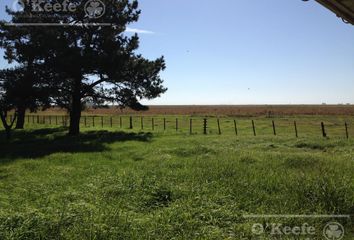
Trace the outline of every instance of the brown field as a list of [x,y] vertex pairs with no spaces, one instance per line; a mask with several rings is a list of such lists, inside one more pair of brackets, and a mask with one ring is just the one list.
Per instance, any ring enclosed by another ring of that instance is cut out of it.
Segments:
[[[347,115],[354,116],[354,105],[210,105],[196,106],[198,105],[174,106],[160,106],[151,106],[148,111],[139,112],[128,109],[122,109],[114,107],[99,109],[88,109],[83,112],[83,115],[177,115],[200,116],[237,116],[241,117],[264,116],[283,116],[306,115]],[[57,108],[52,108],[38,114],[52,115],[57,114],[65,114],[65,111]]]

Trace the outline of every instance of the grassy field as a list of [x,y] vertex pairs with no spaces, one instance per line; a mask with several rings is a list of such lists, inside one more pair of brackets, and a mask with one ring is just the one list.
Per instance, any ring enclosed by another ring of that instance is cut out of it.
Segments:
[[[16,131],[11,142],[5,142],[3,130],[0,135],[0,239],[303,239],[292,236],[271,235],[270,231],[258,236],[251,232],[254,224],[280,223],[286,226],[295,227],[308,223],[316,229],[315,235],[305,235],[310,239],[324,239],[323,228],[330,221],[340,222],[346,229],[345,239],[353,239],[354,231],[353,223],[350,218],[301,218],[249,219],[246,214],[350,214],[353,218],[354,208],[354,140],[344,138],[343,121],[354,122],[352,117],[319,116],[315,117],[296,117],[273,119],[279,127],[278,136],[273,136],[269,118],[256,118],[257,137],[253,136],[249,119],[237,119],[239,126],[239,136],[234,136],[233,119],[225,118],[222,122],[223,135],[218,135],[214,120],[206,136],[202,134],[201,125],[196,125],[191,136],[188,130],[188,118],[182,123],[178,133],[173,129],[174,117],[168,117],[168,130],[162,131],[162,119],[158,120],[155,131],[151,131],[148,118],[144,130],[137,127],[130,131],[127,124],[120,129],[117,124],[112,128],[97,122],[94,128],[89,122],[79,137],[67,137],[65,128],[47,124],[30,124],[25,131]],[[323,120],[328,126],[328,138],[322,138],[319,124]],[[299,139],[295,138],[292,123],[295,118],[299,123]],[[138,127],[141,120],[136,118],[134,123]],[[201,124],[201,118],[197,118],[195,124]]]

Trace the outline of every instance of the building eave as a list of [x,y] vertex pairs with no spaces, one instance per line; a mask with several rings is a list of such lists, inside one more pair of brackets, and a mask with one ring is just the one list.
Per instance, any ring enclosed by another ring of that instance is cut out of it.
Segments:
[[343,19],[344,22],[354,25],[354,1],[352,0],[316,0],[316,1],[330,10],[335,13],[338,17]]

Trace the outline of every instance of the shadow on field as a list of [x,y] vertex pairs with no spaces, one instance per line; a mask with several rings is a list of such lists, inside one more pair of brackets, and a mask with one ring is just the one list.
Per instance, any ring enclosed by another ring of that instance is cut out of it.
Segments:
[[17,131],[13,132],[12,140],[9,142],[5,142],[5,135],[4,131],[0,131],[0,161],[7,161],[21,157],[24,158],[37,158],[60,152],[68,153],[87,152],[102,152],[108,150],[107,144],[116,142],[133,141],[139,141],[146,142],[150,141],[152,137],[152,133],[132,133],[120,132],[98,131],[94,131],[84,132],[77,136],[67,136],[65,128],[47,128],[49,129],[44,129],[29,131]]

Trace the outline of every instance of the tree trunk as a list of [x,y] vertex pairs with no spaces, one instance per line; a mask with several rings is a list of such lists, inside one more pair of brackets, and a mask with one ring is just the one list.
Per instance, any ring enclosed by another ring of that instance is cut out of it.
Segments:
[[5,129],[6,135],[6,139],[9,140],[11,139],[11,128],[7,127]]
[[17,116],[17,120],[15,129],[24,129],[25,119],[25,114],[26,108],[22,107],[18,107],[17,111],[18,115]]
[[81,113],[81,109],[77,107],[74,107],[70,112],[70,122],[69,131],[69,135],[78,135],[80,132],[80,123]]
[[80,132],[80,122],[82,106],[81,99],[81,77],[80,79],[76,79],[76,80],[73,93],[72,96],[72,101],[70,109],[70,120],[69,135],[78,135]]
[[4,111],[0,109],[0,118],[2,123],[5,130],[6,135],[6,139],[9,140],[11,139],[11,130],[17,118],[17,112],[14,116],[14,118],[13,118],[11,123],[9,124],[8,124],[6,119],[7,115],[7,111]]

